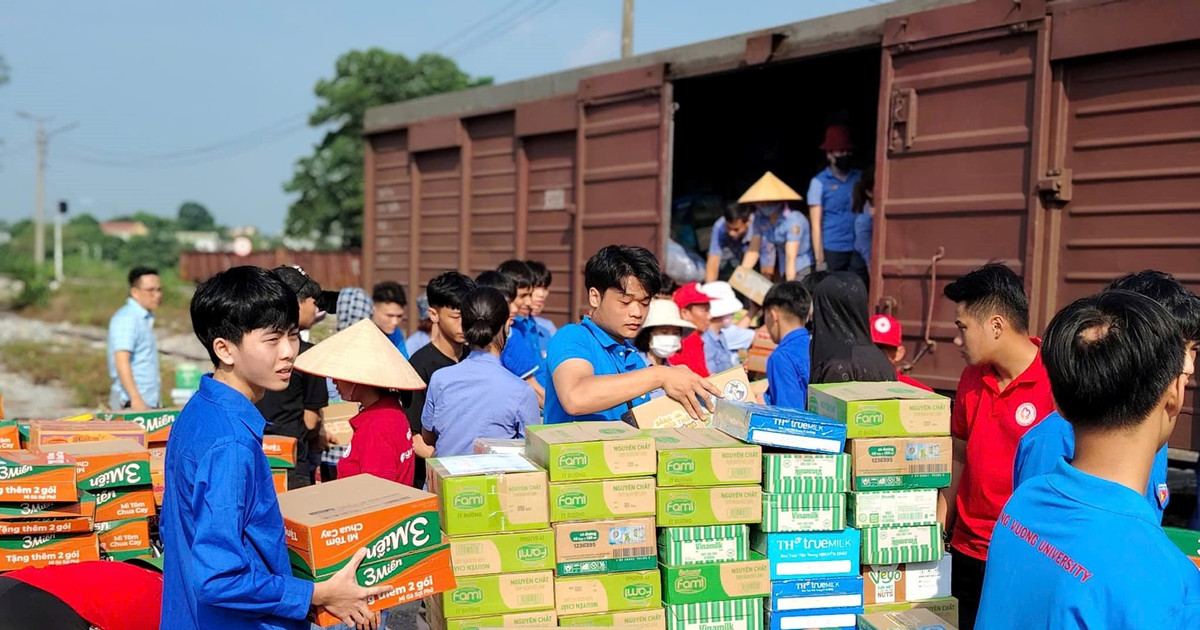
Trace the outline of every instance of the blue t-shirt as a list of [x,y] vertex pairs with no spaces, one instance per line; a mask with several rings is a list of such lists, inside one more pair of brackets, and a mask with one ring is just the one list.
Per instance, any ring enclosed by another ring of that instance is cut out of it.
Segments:
[[854,251],[859,254],[868,265],[870,264],[873,233],[873,218],[868,205],[862,213],[854,214],[854,230],[855,234]]
[[387,335],[388,338],[407,360],[409,357],[405,337],[401,328],[397,326],[392,333]]
[[760,252],[761,266],[768,267],[778,262],[777,268],[781,271],[785,270],[784,262],[785,246],[787,242],[796,242],[800,244],[796,260],[796,270],[800,271],[814,265],[809,219],[801,212],[784,207],[773,225],[767,214],[755,211],[752,228],[761,239]]
[[768,405],[801,409],[807,409],[807,389],[810,378],[810,333],[802,327],[785,336],[768,358],[767,365],[768,388],[765,394],[765,399]]
[[[594,375],[601,376],[627,373],[647,367],[640,354],[627,339],[620,343],[593,322],[590,317],[585,317],[581,324],[570,324],[560,329],[550,343],[547,359],[550,375],[567,360],[583,359],[592,365]],[[558,398],[552,377],[546,389],[545,402],[545,424],[551,424],[582,421],[620,420],[630,405],[620,404],[600,412],[579,416],[573,416],[567,413]],[[629,402],[633,407],[650,400],[649,395],[643,395]]]
[[849,252],[854,250],[855,240],[855,216],[852,210],[853,187],[861,177],[861,171],[852,168],[845,180],[838,179],[828,167],[811,180],[806,201],[811,205],[820,205],[822,209],[822,237],[824,249],[839,252]]
[[711,328],[702,332],[702,337],[707,369],[710,374],[717,374],[730,369],[734,366],[733,355],[723,332],[713,332]]
[[548,347],[549,336],[532,317],[516,317],[512,327],[514,331],[520,330],[517,338],[523,340],[526,345],[529,354],[537,365],[537,369],[534,373],[535,380],[545,389],[549,379],[549,371],[546,365],[545,354],[542,349],[543,340]]
[[727,262],[739,266],[751,241],[751,233],[748,229],[741,239],[734,239],[728,234],[727,223],[725,217],[721,217],[713,224],[708,256],[720,256],[723,264]]
[[1141,495],[1125,486],[1081,472],[1060,459],[1052,472],[1030,480],[1018,487],[1000,515],[991,538],[976,630],[1076,629],[1195,629],[1200,621],[1200,571],[1162,532],[1158,519]]
[[515,318],[509,332],[509,336],[501,355],[501,361],[504,367],[514,374],[522,379],[535,375],[538,370],[540,362],[531,349],[529,340],[527,339],[522,318]]
[[504,368],[498,358],[487,352],[476,350],[460,363],[443,368],[433,373],[429,383],[421,420],[423,428],[437,435],[436,450],[438,457],[472,454],[475,438],[515,439],[524,437],[525,426],[540,422],[540,411],[535,393],[526,383]]
[[[1013,483],[1014,489],[1034,477],[1054,471],[1059,461],[1073,459],[1075,444],[1073,426],[1055,410],[1029,430],[1019,442],[1014,462]],[[1167,482],[1168,454],[1166,445],[1156,454],[1145,497],[1160,524],[1165,508],[1169,503],[1170,495]]]

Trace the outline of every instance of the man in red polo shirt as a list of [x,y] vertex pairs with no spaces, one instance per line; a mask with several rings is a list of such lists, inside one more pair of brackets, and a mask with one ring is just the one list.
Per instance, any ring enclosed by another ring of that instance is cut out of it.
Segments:
[[672,298],[680,310],[681,318],[697,326],[696,330],[683,339],[681,350],[667,360],[672,365],[684,365],[701,377],[709,376],[702,332],[709,329],[711,323],[710,304],[713,298],[701,291],[699,283],[690,283],[678,289]]
[[940,506],[948,531],[952,531],[952,593],[959,601],[961,630],[972,630],[978,608],[991,534],[1001,510],[1011,495],[1015,453],[1023,434],[1055,408],[1049,383],[1040,355],[1040,339],[1028,336],[1029,308],[1021,278],[1004,265],[989,264],[959,278],[944,289],[944,296],[956,303],[957,344],[967,365],[962,374],[953,406],[951,427],[954,444],[954,473],[951,486],[943,491],[944,504]]

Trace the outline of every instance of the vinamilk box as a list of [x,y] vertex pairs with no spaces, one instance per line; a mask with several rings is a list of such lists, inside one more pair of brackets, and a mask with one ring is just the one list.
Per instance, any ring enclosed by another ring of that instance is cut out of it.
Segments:
[[743,561],[749,559],[749,528],[743,524],[688,527],[674,527],[661,529],[658,540],[659,557],[664,564],[672,566],[721,562]]
[[847,453],[828,454],[789,452],[771,452],[763,454],[763,490],[767,493],[792,494],[805,493],[844,493],[850,490],[850,478],[851,466],[850,457]]
[[931,524],[937,522],[937,508],[939,491],[935,489],[910,489],[863,492],[854,492],[850,494],[850,517],[851,525],[861,528],[866,527]]

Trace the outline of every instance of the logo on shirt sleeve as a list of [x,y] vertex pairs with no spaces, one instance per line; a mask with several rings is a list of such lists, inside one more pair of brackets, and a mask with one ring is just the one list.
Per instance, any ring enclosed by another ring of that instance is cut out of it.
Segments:
[[1035,405],[1029,401],[1020,405],[1015,412],[1015,420],[1021,427],[1026,427],[1032,424],[1037,418],[1037,410]]
[[1156,496],[1158,503],[1160,509],[1165,509],[1169,503],[1170,497],[1169,489],[1166,483],[1159,483],[1156,488]]

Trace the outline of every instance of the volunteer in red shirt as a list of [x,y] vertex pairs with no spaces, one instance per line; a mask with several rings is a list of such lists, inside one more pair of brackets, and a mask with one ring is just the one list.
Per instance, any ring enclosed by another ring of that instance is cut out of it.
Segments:
[[677,290],[672,297],[679,309],[681,318],[695,326],[697,330],[683,338],[681,350],[669,358],[670,365],[684,365],[700,376],[705,377],[709,376],[702,332],[708,330],[711,323],[710,306],[712,298],[701,290],[699,283],[690,283]]
[[961,630],[972,630],[977,613],[992,530],[1001,511],[1013,492],[1013,473],[1015,453],[1023,434],[1055,408],[1049,383],[1040,355],[1040,339],[1028,336],[1029,308],[1021,278],[1004,265],[989,264],[959,278],[944,289],[944,296],[956,304],[957,344],[967,365],[962,374],[952,410],[952,431],[954,446],[954,468],[951,486],[943,491],[944,504],[938,509],[951,533],[952,593],[959,601]]
[[75,564],[20,569],[0,576],[0,628],[10,630],[158,630],[160,621],[163,581],[161,573],[122,562],[110,561],[91,561]]
[[901,364],[906,354],[906,350],[903,345],[901,325],[897,319],[889,315],[883,314],[878,314],[871,317],[871,328],[872,340],[896,368],[897,380],[904,383],[929,391],[934,391],[930,387],[921,382],[906,375],[901,369]]
[[333,379],[342,400],[360,403],[362,411],[350,420],[354,433],[349,447],[338,465],[338,478],[364,473],[408,485],[413,483],[415,464],[411,428],[400,404],[398,390],[425,390],[425,383],[391,341],[370,320],[363,320],[320,343],[299,357],[294,365],[296,370]]

